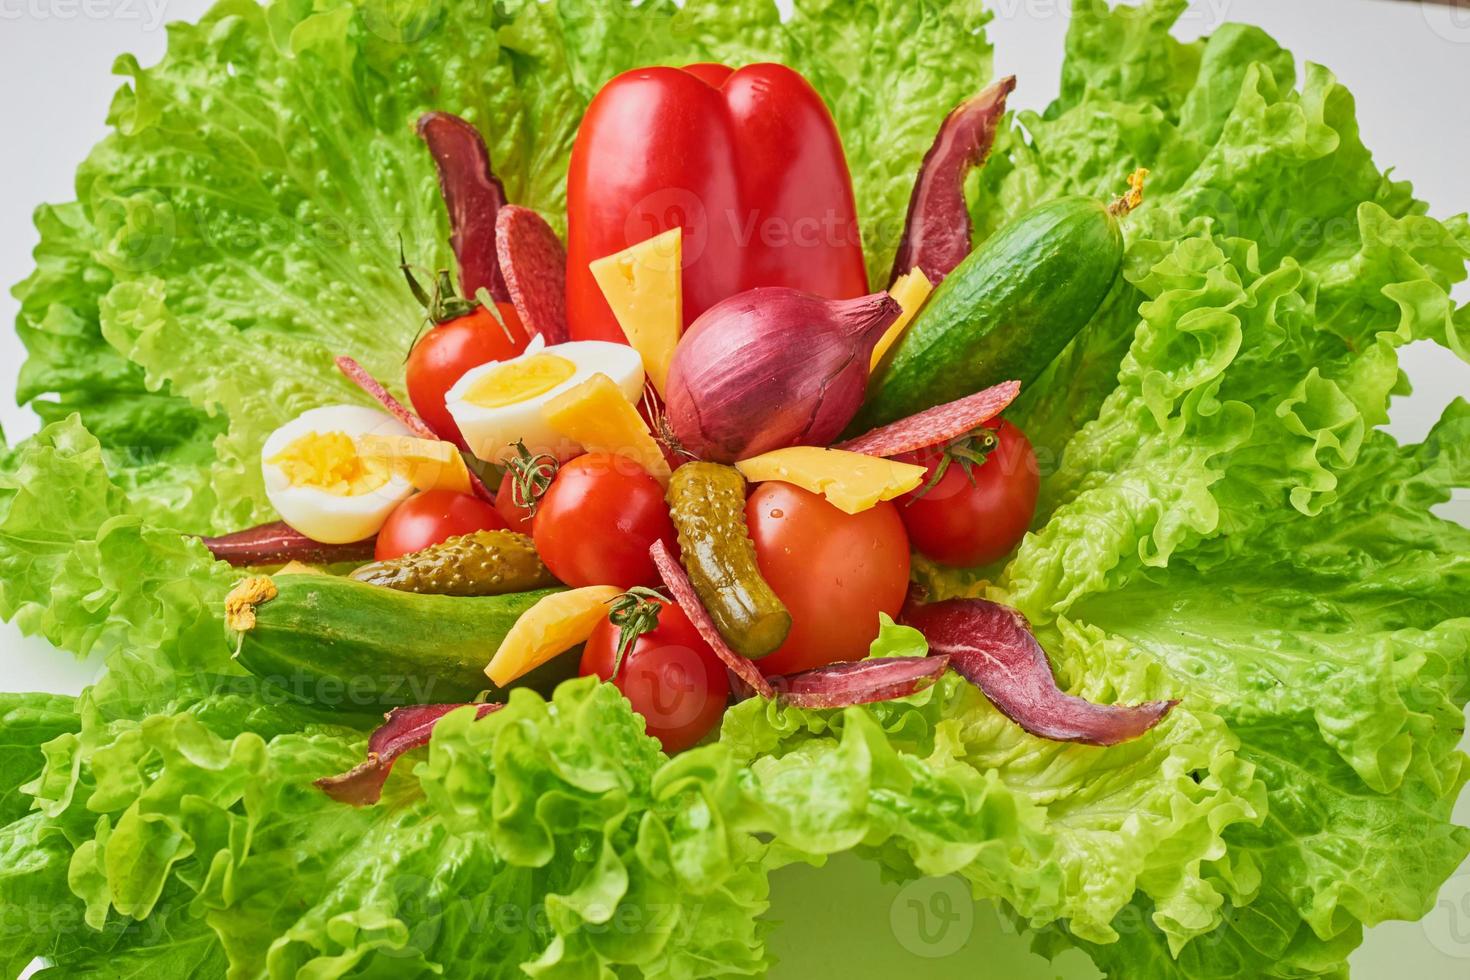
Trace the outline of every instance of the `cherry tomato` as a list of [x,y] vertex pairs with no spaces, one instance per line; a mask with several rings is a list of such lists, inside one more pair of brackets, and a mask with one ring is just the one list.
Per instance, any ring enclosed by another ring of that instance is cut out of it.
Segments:
[[816,494],[785,483],[769,482],[761,484],[747,501],[746,516],[761,573],[792,615],[792,630],[779,650],[755,662],[766,675],[793,673],[831,663],[863,658],[879,632],[879,613],[898,616],[909,586],[910,555],[908,540],[896,508],[887,501],[857,515],[848,515]]
[[648,550],[659,539],[675,549],[676,537],[662,487],[651,475],[623,456],[592,452],[564,463],[539,504],[532,524],[535,546],[550,572],[572,588],[601,584],[628,588],[660,582]]
[[437,434],[466,448],[461,434],[446,406],[445,395],[469,370],[492,361],[504,360],[520,354],[528,342],[513,306],[507,303],[496,304],[505,326],[485,307],[427,329],[410,353],[406,367],[407,388],[414,409]]
[[529,535],[532,533],[532,513],[528,508],[520,506],[515,503],[513,487],[515,480],[514,474],[508,471],[503,477],[496,493],[494,505],[510,530]]
[[480,530],[504,530],[507,524],[493,505],[474,496],[446,490],[435,490],[417,494],[400,504],[392,513],[378,535],[374,555],[381,561],[416,552],[454,537]]
[[[557,460],[549,454],[533,454],[521,444],[517,444],[519,456],[509,461],[495,496],[495,505],[511,529],[529,535],[533,533],[532,524],[535,508],[558,470]],[[522,500],[528,495],[536,502],[527,507],[517,503],[517,483],[521,483]]]
[[[898,500],[899,512],[915,550],[936,562],[961,568],[991,563],[1011,553],[1027,531],[1035,512],[1039,489],[1039,471],[1032,445],[1019,428],[1002,420],[986,427],[994,430],[999,440],[980,466],[972,467],[968,476],[958,460],[953,459],[938,482],[927,490],[919,489]],[[928,467],[925,485],[934,474],[944,453],[934,448],[905,456],[901,459]]]
[[662,599],[649,599],[660,606],[656,627],[638,637],[625,655],[615,680],[613,670],[621,630],[606,619],[595,630],[585,645],[579,673],[613,681],[635,710],[644,717],[648,734],[659,739],[665,752],[673,753],[696,744],[719,723],[730,694],[727,670],[678,606]]

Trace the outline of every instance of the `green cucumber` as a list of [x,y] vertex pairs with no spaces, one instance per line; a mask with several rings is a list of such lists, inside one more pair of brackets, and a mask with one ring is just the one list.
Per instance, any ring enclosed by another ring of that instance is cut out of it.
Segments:
[[[266,682],[272,692],[289,699],[347,711],[380,712],[401,705],[467,702],[486,691],[491,701],[503,701],[508,694],[490,681],[483,670],[516,620],[552,589],[488,597],[458,597],[405,592],[329,575],[303,574],[248,579],[227,599],[227,628],[237,663]],[[556,658],[516,682],[548,694],[556,683],[576,674],[578,657],[567,655]]]
[[996,231],[943,280],[914,321],[882,361],[869,385],[867,400],[848,432],[857,434],[1008,380],[1034,381],[1092,318],[1118,278],[1125,246],[1115,209],[1090,198],[1066,197],[1036,207]]

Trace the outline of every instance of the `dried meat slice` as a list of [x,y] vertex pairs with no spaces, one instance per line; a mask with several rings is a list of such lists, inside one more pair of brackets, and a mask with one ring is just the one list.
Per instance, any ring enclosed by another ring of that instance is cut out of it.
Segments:
[[246,567],[282,564],[294,561],[314,565],[369,561],[374,557],[376,538],[348,544],[328,545],[310,539],[283,522],[275,522],[221,536],[201,537],[201,541],[216,559],[224,561],[235,567]]
[[1099,705],[1062,692],[1056,684],[1049,661],[1022,614],[1010,607],[980,599],[957,599],[905,608],[903,622],[921,632],[929,643],[931,655],[948,655],[951,667],[977,686],[1000,711],[1031,734],[1050,740],[1109,746],[1140,737],[1160,722],[1178,702],[1174,700],[1153,701],[1131,706]]
[[451,243],[457,260],[461,293],[472,299],[480,288],[485,288],[496,302],[508,302],[510,297],[500,265],[496,245],[496,223],[499,210],[507,204],[504,187],[493,171],[487,147],[479,131],[466,120],[448,113],[430,112],[420,117],[417,125],[418,133],[428,146],[439,174],[441,190],[450,217]]
[[927,688],[937,681],[949,664],[948,656],[939,655],[924,657],[901,657],[872,659],[828,665],[794,675],[773,679],[772,685],[782,703],[803,708],[839,708],[890,700],[911,695]]
[[[382,790],[397,758],[405,752],[428,744],[435,726],[447,713],[467,705],[461,704],[435,704],[396,708],[385,715],[385,723],[373,732],[369,739],[367,757],[364,762],[344,773],[316,780],[314,785],[339,802],[362,806],[374,804],[381,798]],[[502,703],[479,704],[476,714],[477,720],[503,707]]]
[[1005,112],[1007,98],[1016,86],[1015,76],[1009,76],[994,83],[973,98],[962,103],[948,114],[924,159],[911,194],[904,232],[897,252],[890,283],[917,266],[935,286],[969,254],[972,246],[972,222],[964,195],[965,178],[970,169],[984,163],[992,148],[996,132]]

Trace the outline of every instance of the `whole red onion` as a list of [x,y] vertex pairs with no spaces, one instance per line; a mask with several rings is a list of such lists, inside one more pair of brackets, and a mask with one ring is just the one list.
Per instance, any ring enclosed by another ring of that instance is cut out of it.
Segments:
[[786,287],[760,287],[735,295],[711,307],[694,322],[678,346],[671,365],[666,391],[666,413],[670,427],[685,449],[704,460],[729,463],[775,449],[798,445],[826,445],[836,439],[856,414],[864,399],[872,350],[883,333],[901,314],[901,306],[885,291],[850,300],[830,300]]

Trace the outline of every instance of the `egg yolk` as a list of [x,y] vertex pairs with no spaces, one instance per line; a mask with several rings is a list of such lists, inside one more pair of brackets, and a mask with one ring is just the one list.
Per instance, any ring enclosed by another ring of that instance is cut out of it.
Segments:
[[576,371],[576,365],[571,361],[553,354],[539,353],[499,366],[477,381],[466,394],[466,399],[475,405],[486,408],[498,408],[522,402],[548,392],[572,377]]
[[357,496],[372,492],[387,483],[390,477],[389,461],[381,457],[365,457],[359,454],[357,445],[351,437],[341,432],[321,433],[312,432],[297,439],[268,462],[283,472],[292,486],[315,488],[336,496]]

